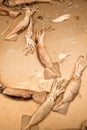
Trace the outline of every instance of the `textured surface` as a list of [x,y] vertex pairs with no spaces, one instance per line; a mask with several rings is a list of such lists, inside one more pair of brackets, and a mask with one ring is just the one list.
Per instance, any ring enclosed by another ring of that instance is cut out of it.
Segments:
[[[67,53],[72,54],[68,57],[67,57],[65,61],[60,64],[60,66],[61,72],[64,78],[69,78],[72,72],[75,63],[79,55],[81,55],[87,53],[87,1],[85,0],[73,0],[71,6],[70,3],[71,0],[65,0],[65,2],[61,3],[57,1],[55,1],[51,4],[34,4],[33,6],[39,7],[40,12],[36,13],[34,16],[34,30],[36,33],[36,28],[40,29],[42,25],[37,21],[36,20],[37,16],[42,16],[44,21],[46,22],[46,27],[52,26],[50,27],[54,28],[54,30],[46,33],[45,40],[45,45],[47,49],[49,54],[54,62],[57,61],[57,58],[60,53]],[[24,14],[13,20],[10,18],[6,16],[0,16],[0,35],[11,23],[10,29],[2,36],[0,36],[0,72],[1,76],[0,76],[4,83],[6,85],[10,87],[19,88],[23,88],[40,91],[45,91],[45,90],[49,91],[51,86],[52,80],[44,80],[43,75],[43,71],[44,69],[42,65],[40,64],[36,54],[36,50],[33,55],[25,56],[23,52],[24,46],[25,46],[25,42],[24,35],[26,31],[19,35],[17,42],[8,41],[10,42],[4,40],[4,38],[15,25],[23,18]],[[39,129],[42,130],[53,130],[71,128],[79,128],[82,121],[86,119],[87,119],[87,69],[86,69],[82,77],[82,82],[81,86],[80,93],[76,98],[71,104],[68,112],[66,116],[63,116],[59,114],[52,112],[44,121],[39,124]],[[0,130],[20,130],[21,126],[21,119],[22,115],[32,115],[37,108],[38,108],[38,104],[32,101],[21,101],[10,98],[1,94],[0,95]],[[52,23],[51,20],[68,13],[72,15],[71,16],[70,19],[61,23]]]

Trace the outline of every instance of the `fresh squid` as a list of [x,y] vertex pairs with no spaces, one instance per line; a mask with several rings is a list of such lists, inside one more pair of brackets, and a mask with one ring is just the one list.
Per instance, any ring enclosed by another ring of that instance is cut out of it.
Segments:
[[81,84],[81,77],[83,73],[83,72],[87,66],[87,57],[85,56],[80,56],[77,61],[75,66],[74,71],[69,82],[67,86],[64,94],[63,97],[62,101],[58,104],[57,104],[53,107],[53,111],[54,111],[58,112],[62,114],[66,114],[68,110],[68,108],[70,104],[70,102],[72,102],[75,98],[79,91]]
[[33,39],[33,32],[32,28],[33,24],[32,17],[30,17],[30,21],[27,31],[25,35],[26,44],[24,50],[24,54],[27,55],[30,53],[30,54],[34,53],[36,43],[35,42]]
[[45,91],[39,92],[34,91],[25,89],[16,88],[12,88],[4,86],[1,82],[0,84],[0,93],[2,93],[4,95],[17,98],[27,99],[31,99],[31,98],[36,102],[40,104],[42,104],[45,100],[47,96],[48,92]]
[[52,85],[51,91],[47,97],[47,98],[44,102],[32,116],[30,120],[28,125],[24,128],[24,130],[28,129],[35,125],[39,123],[47,117],[47,116],[51,111],[55,103],[55,99],[62,93],[64,92],[64,91],[63,87],[59,87],[62,83],[63,82],[65,81],[63,80],[58,83],[58,82],[55,78]]
[[16,6],[26,4],[39,3],[50,3],[52,1],[50,0],[4,0],[4,4],[5,3],[9,6]]
[[16,18],[17,16],[21,14],[21,12],[14,10],[8,7],[1,4],[0,5],[0,15],[9,16],[12,18]]
[[37,55],[41,63],[45,68],[44,73],[44,78],[47,79],[56,78],[61,77],[60,69],[59,66],[58,62],[53,63],[44,45],[44,40],[45,32],[44,29],[40,35],[40,32],[37,31],[36,42],[36,47]]
[[2,94],[13,97],[26,99],[30,99],[34,93],[34,91],[30,90],[22,89],[16,88],[12,88],[6,87],[2,89]]
[[26,7],[25,14],[25,15],[22,21],[19,21],[21,22],[17,25],[16,26],[5,38],[5,40],[17,40],[18,34],[22,32],[29,24],[31,15],[37,10],[35,9],[34,7],[31,11],[30,8]]

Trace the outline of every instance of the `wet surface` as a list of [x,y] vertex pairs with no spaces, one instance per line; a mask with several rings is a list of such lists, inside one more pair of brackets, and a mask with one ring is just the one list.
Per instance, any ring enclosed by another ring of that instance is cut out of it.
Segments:
[[[45,45],[49,54],[54,62],[58,60],[58,55],[61,53],[68,53],[71,55],[70,56],[66,58],[66,60],[61,63],[60,62],[60,67],[63,78],[67,78],[68,79],[72,73],[76,59],[81,55],[87,54],[87,1],[85,0],[67,0],[63,3],[61,3],[57,1],[52,2],[52,4],[35,4],[32,6],[38,7],[40,11],[34,15],[33,20],[34,18],[34,31],[35,33],[37,28],[41,29],[42,24],[36,20],[38,16],[42,16],[43,20],[46,24],[44,25],[47,27],[51,26],[54,30],[47,32],[45,38]],[[15,88],[23,88],[39,91],[45,91],[43,90],[49,91],[51,86],[52,80],[44,80],[43,75],[44,68],[43,67],[39,62],[38,58],[37,57],[36,50],[33,55],[31,53],[29,56],[25,56],[23,50],[25,46],[25,40],[24,35],[26,31],[25,31],[19,35],[18,40],[15,42],[9,41],[5,41],[4,38],[13,27],[23,18],[24,14],[16,18],[17,19],[12,19],[7,16],[0,16],[0,34],[10,25],[11,25],[8,31],[2,36],[0,36],[0,77],[4,84],[4,85]],[[82,82],[81,86],[80,93],[81,96],[78,95],[74,101],[70,104],[69,110],[66,116],[61,115],[57,113],[53,112],[42,122],[39,125],[39,129],[42,130],[58,130],[63,129],[74,128],[78,129],[80,126],[82,121],[86,119],[87,119],[87,85],[86,87],[87,81],[87,69],[83,72],[82,78]],[[13,98],[9,98],[0,94],[0,130],[20,130],[21,126],[21,119],[22,115],[32,115],[39,105],[32,101],[26,101],[14,100]],[[71,14],[70,18],[67,20],[60,23],[52,23],[51,20],[65,14]]]

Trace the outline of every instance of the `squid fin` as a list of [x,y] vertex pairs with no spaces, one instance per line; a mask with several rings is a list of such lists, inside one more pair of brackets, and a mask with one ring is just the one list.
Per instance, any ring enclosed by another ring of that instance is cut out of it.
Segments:
[[[24,130],[27,125],[29,122],[31,118],[31,116],[25,115],[23,115],[21,119],[21,130]],[[28,130],[27,128],[26,130]]]
[[40,104],[42,104],[45,100],[47,96],[47,92],[43,91],[44,92],[36,92],[35,95],[34,93],[32,97],[34,101]]
[[59,64],[58,62],[53,62],[53,65],[55,69],[59,72],[60,69]]
[[9,33],[5,38],[5,40],[12,41],[17,41],[18,35],[17,33],[10,35]]
[[44,75],[45,79],[60,78],[61,76],[59,64],[58,62],[53,62],[53,64],[54,70],[57,72],[54,72],[50,69],[49,68],[45,68]]
[[31,116],[27,115],[23,115],[21,121],[21,130],[39,130],[39,127],[36,125],[35,125],[30,128],[25,129],[27,125],[28,125],[30,120],[31,120]]
[[50,79],[58,77],[48,68],[45,68],[44,73],[44,78],[46,79]]
[[57,78],[60,78],[61,76],[60,67],[58,62],[53,62],[53,65],[54,67],[57,72]]
[[53,107],[53,111],[55,111],[61,114],[66,115],[69,107],[70,103],[63,103],[65,104],[56,105]]

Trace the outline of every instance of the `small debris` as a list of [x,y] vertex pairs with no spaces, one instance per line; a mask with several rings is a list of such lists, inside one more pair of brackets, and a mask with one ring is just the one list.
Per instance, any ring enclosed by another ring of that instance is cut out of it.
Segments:
[[35,76],[35,79],[41,78],[43,75],[43,73],[41,72],[37,72]]
[[40,70],[35,70],[33,74],[30,78],[31,80],[34,79],[41,79],[43,76],[43,72],[38,71]]
[[77,20],[81,19],[80,18],[80,16],[76,15],[75,18]]
[[48,82],[44,82],[46,81],[42,82],[39,86],[39,89],[43,91],[45,91],[48,85]]
[[43,17],[41,16],[39,16],[36,18],[42,21],[43,19]]
[[78,97],[81,98],[82,98],[82,97],[81,93],[78,93]]
[[6,23],[8,24],[9,22],[7,19]]
[[71,15],[72,14],[66,14],[64,15],[63,15],[59,17],[57,17],[57,18],[52,20],[52,22],[56,23],[59,22],[59,23],[69,19]]
[[71,8],[73,3],[71,0],[68,5],[69,8]]
[[7,55],[11,55],[11,54],[15,53],[16,50],[14,49],[8,49],[7,51]]
[[61,53],[58,55],[58,59],[61,63],[64,59],[65,60],[66,57],[70,56],[70,53]]
[[65,0],[56,0],[60,2],[65,2]]

